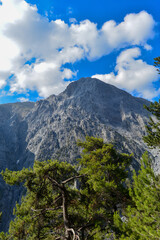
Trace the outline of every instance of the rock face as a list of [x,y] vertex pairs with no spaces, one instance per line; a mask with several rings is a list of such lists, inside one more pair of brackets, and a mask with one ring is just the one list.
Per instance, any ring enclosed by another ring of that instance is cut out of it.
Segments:
[[[143,142],[142,137],[145,133],[145,124],[147,123],[149,114],[143,107],[144,103],[148,106],[149,102],[143,99],[134,97],[127,93],[111,85],[105,83],[97,79],[87,78],[83,78],[70,84],[65,91],[57,96],[53,95],[46,99],[33,103],[20,103],[0,105],[0,169],[8,168],[12,170],[18,170],[24,167],[28,167],[33,165],[34,159],[41,160],[56,158],[63,161],[67,161],[72,163],[76,163],[76,158],[80,156],[80,149],[77,148],[76,143],[77,139],[84,140],[86,135],[101,137],[106,141],[113,142],[119,150],[128,153],[134,153],[134,160],[132,166],[137,169],[139,164],[140,157],[147,148]],[[21,194],[21,187],[14,187],[6,186],[2,180],[0,182],[0,207],[3,214],[0,230],[7,230],[12,213],[12,209],[16,201],[19,201]]]
[[[27,123],[23,120],[28,113],[33,107],[35,103],[16,103],[10,104],[0,105],[0,170],[4,170],[6,168],[13,170],[18,170],[19,168],[18,163],[24,159],[23,153],[27,151],[25,150],[26,146],[26,141],[27,127]],[[19,199],[20,188],[16,187],[11,187],[5,184],[0,177],[0,209],[3,213],[2,218],[2,222],[0,225],[0,231],[7,230],[9,221],[10,221],[15,203],[15,201]]]

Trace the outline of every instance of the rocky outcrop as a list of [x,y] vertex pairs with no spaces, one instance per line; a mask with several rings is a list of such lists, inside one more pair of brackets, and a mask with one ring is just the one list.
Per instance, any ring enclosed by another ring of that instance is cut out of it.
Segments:
[[[71,83],[64,92],[57,96],[53,95],[46,99],[37,102],[32,110],[25,119],[28,127],[26,140],[27,144],[27,149],[34,154],[34,158],[40,160],[51,158],[56,158],[70,162],[74,162],[79,153],[76,144],[77,139],[84,139],[86,135],[90,135],[99,137],[103,137],[105,141],[111,141],[116,143],[119,149],[128,152],[134,152],[136,159],[139,159],[146,146],[142,141],[142,137],[145,133],[145,125],[148,120],[148,113],[142,105],[150,103],[144,99],[136,98],[125,92],[113,86],[96,79],[88,78],[83,78],[78,81]],[[28,167],[29,159],[26,159],[26,162],[22,164]]]
[[[134,160],[132,164],[134,168],[138,169],[140,157],[147,148],[141,137],[145,134],[145,124],[147,124],[149,113],[143,107],[144,104],[149,104],[149,102],[143,99],[134,97],[124,91],[103,82],[97,79],[89,78],[84,78],[72,83],[66,89],[66,90],[57,96],[53,95],[46,99],[33,103],[20,103],[0,105],[0,169],[8,168],[14,170],[22,169],[22,167],[28,167],[33,165],[34,159],[41,160],[56,158],[63,161],[67,161],[76,164],[76,158],[80,156],[80,149],[77,148],[76,143],[78,139],[84,140],[86,135],[101,137],[106,141],[113,142],[118,150],[128,153],[134,153]],[[7,230],[12,211],[15,201],[19,201],[21,194],[20,188],[6,186],[1,179],[0,184],[1,193],[0,194],[0,206],[3,213],[1,226],[1,230]]]

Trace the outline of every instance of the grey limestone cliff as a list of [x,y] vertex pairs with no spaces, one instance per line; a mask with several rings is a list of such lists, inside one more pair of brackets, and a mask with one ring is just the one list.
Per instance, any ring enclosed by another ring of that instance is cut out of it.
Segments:
[[[86,135],[101,137],[106,141],[113,142],[118,150],[128,153],[134,153],[134,159],[132,166],[137,169],[139,164],[140,157],[147,148],[141,137],[145,134],[145,124],[147,124],[149,113],[143,107],[144,104],[149,104],[149,102],[143,99],[134,97],[124,91],[103,82],[97,79],[89,78],[84,78],[72,83],[66,89],[66,90],[57,96],[53,95],[46,99],[33,103],[20,103],[0,105],[0,169],[8,168],[14,170],[22,169],[22,167],[28,167],[33,165],[34,159],[41,160],[56,158],[63,161],[67,161],[76,164],[76,158],[80,156],[80,149],[77,148],[76,143],[78,139],[84,140]],[[12,209],[16,201],[19,201],[22,192],[20,187],[7,187],[1,179],[0,184],[0,207],[3,214],[1,228],[6,231],[12,214]]]

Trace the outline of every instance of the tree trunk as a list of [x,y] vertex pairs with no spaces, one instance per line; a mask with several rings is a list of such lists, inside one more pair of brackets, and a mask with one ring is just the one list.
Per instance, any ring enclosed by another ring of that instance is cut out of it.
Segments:
[[72,240],[73,238],[72,239],[72,234],[70,230],[70,226],[68,216],[68,199],[67,192],[64,185],[63,184],[62,197],[62,204],[63,214],[63,218],[65,230],[65,239],[68,240]]

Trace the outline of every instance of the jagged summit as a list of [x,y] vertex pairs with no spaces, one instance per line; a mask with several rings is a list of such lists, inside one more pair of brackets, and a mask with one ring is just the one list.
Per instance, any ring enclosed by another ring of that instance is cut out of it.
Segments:
[[98,79],[94,78],[86,77],[88,78],[82,78],[76,81],[70,83],[64,92],[65,93],[69,96],[75,95],[74,96],[86,93],[87,92],[92,92],[90,93],[97,91],[97,90],[101,90],[106,89],[104,90],[109,90],[110,87],[110,90],[115,88],[115,87],[109,84],[107,84]]
[[[148,117],[148,112],[144,109],[143,104],[148,105],[150,101],[140,98],[134,97],[130,94],[123,90],[121,90],[114,86],[110,84],[105,83],[99,79],[93,78],[82,78],[69,84],[65,91],[57,96],[54,95],[48,98],[50,105],[54,106],[56,112],[59,114],[68,108],[68,113],[71,108],[79,112],[84,111],[89,115],[93,115],[107,123],[119,127],[123,127],[125,123],[125,120],[130,119],[128,118],[132,115],[140,114],[139,115],[143,114],[143,116]],[[41,104],[41,109],[43,102],[46,107],[48,102],[42,101]]]
[[[96,78],[87,77],[85,78],[81,78],[78,80],[70,83],[67,87],[62,94],[65,94],[69,96],[78,96],[86,94],[84,93],[89,93],[99,95],[97,96],[104,95],[110,97],[123,95],[124,98],[124,96],[127,98],[132,98],[133,96],[127,92],[118,88],[113,85],[106,83]],[[142,101],[146,104],[150,102],[142,98],[135,97],[136,100],[138,101]]]
[[86,77],[87,78],[82,78],[76,81],[70,83],[63,93],[61,94],[65,94],[69,96],[78,96],[82,95],[86,93],[91,93],[95,94],[97,91],[97,94],[101,94],[103,93],[112,95],[118,92],[120,94],[127,94],[128,96],[128,93],[122,90],[121,90],[114,86],[110,84],[104,82],[96,78]]
[[[104,82],[98,79],[94,78],[86,77],[88,78],[82,78],[76,81],[70,83],[64,91],[57,96],[53,95],[47,99],[51,102],[56,100],[59,101],[65,101],[65,105],[71,104],[72,100],[70,99],[74,99],[74,103],[77,106],[84,105],[87,109],[89,105],[94,103],[94,107],[102,108],[106,108],[107,112],[110,111],[115,111],[120,108],[126,107],[133,111],[142,111],[143,113],[143,104],[148,105],[150,102],[142,98],[134,97],[131,94],[112,85]],[[139,103],[141,107],[139,109]]]

